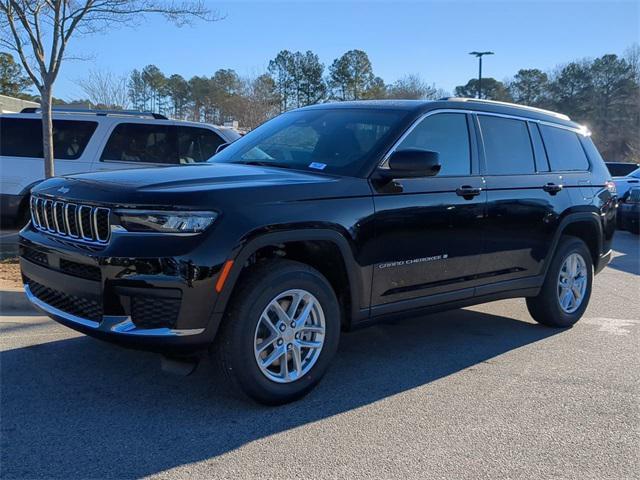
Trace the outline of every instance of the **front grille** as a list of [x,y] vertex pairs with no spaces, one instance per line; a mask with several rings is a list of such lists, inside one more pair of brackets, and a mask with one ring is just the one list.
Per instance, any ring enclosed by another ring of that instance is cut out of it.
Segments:
[[106,244],[110,237],[110,210],[106,208],[83,205],[31,196],[31,216],[33,225],[38,229],[58,236],[91,243]]
[[32,294],[37,298],[43,302],[64,312],[86,319],[92,320],[98,322],[102,321],[102,308],[100,303],[94,300],[64,293],[45,286],[27,278],[26,280]]
[[60,259],[60,270],[65,273],[73,276],[95,281],[101,281],[101,272],[99,267],[75,262],[64,259]]
[[176,323],[180,308],[181,298],[169,298],[149,297],[137,295],[131,298],[131,315],[133,323],[139,328],[174,328]]

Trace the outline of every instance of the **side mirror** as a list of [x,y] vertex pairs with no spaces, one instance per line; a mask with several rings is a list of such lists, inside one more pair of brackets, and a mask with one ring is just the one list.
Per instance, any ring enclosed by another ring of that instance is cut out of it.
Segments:
[[388,161],[389,169],[379,169],[378,171],[384,176],[398,178],[417,178],[437,175],[441,168],[439,161],[439,153],[431,151],[419,149],[404,149],[395,151],[390,157]]
[[220,152],[230,145],[230,142],[226,142],[221,144],[217,147],[215,152],[216,154]]

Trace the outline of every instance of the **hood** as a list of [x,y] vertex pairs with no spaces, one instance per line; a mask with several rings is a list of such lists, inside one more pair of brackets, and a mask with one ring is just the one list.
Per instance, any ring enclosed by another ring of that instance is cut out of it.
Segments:
[[116,205],[169,205],[200,206],[210,204],[212,196],[218,199],[222,196],[236,197],[243,202],[258,201],[262,198],[271,200],[304,199],[367,194],[360,188],[353,188],[353,184],[367,184],[366,180],[346,177],[340,177],[278,168],[222,163],[207,163],[184,166],[143,168],[80,174],[46,180],[33,189],[33,193],[71,200]]

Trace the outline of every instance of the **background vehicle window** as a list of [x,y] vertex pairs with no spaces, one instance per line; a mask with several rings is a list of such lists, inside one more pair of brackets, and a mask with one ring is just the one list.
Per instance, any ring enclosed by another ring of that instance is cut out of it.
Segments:
[[627,175],[638,169],[638,164],[632,163],[613,163],[607,162],[606,165],[610,173],[614,177],[622,177]]
[[179,161],[181,164],[185,164],[205,161],[214,155],[219,145],[225,143],[225,140],[216,133],[206,128],[186,127],[181,127],[178,127],[178,139]]
[[[0,155],[7,156],[38,158],[43,158],[42,131],[42,121],[35,119],[0,118]],[[96,122],[64,120],[53,120],[53,129],[54,157],[62,160],[77,159],[81,156],[97,126]]]
[[545,125],[541,125],[540,128],[549,159],[550,164],[552,171],[562,171],[573,170],[584,171],[589,169],[589,163],[581,144],[577,134],[569,130]]
[[483,141],[488,174],[504,175],[513,174],[524,174],[535,173],[535,167],[533,151],[528,129],[526,122],[508,118],[483,115],[478,115]]
[[399,145],[397,149],[415,148],[438,152],[441,165],[441,170],[437,176],[469,175],[471,170],[469,133],[466,114],[446,113],[427,116]]
[[171,126],[165,125],[142,124],[120,123],[113,131],[102,154],[101,160],[108,160],[149,163],[177,164],[179,161],[175,131]]

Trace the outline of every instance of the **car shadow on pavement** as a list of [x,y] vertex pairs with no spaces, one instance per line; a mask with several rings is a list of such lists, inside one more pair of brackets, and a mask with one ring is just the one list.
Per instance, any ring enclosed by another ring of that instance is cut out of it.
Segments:
[[0,354],[2,388],[0,400],[2,478],[129,478],[155,474],[175,467],[216,457],[253,441],[360,407],[429,383],[528,344],[542,340],[562,331],[504,317],[467,310],[455,311],[380,325],[343,335],[338,355],[326,377],[314,391],[302,400],[286,406],[267,408],[236,397],[221,387],[221,381],[212,365],[205,361],[191,377],[171,376],[160,371],[158,356],[119,348],[87,337],[80,337],[5,351]]
[[640,262],[638,259],[640,255],[640,236],[621,231],[617,231],[616,234],[615,250],[619,254],[614,256],[608,267],[624,272],[640,275]]

